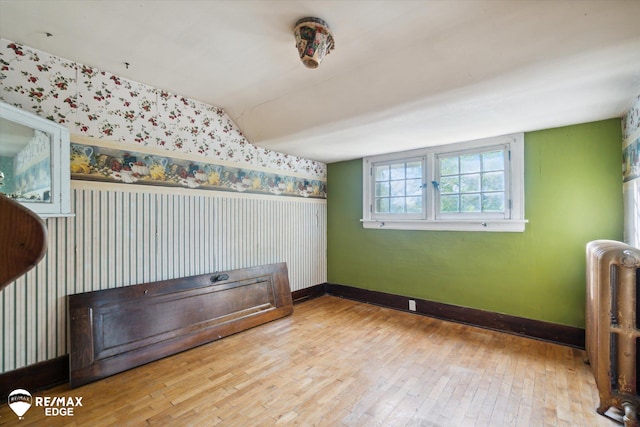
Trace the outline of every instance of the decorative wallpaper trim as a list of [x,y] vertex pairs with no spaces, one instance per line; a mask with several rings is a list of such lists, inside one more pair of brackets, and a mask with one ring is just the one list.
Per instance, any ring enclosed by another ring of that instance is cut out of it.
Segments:
[[623,182],[627,182],[635,179],[640,178],[640,136],[633,141],[623,149]]
[[622,120],[622,125],[623,141],[633,141],[635,137],[640,137],[640,95],[637,95],[632,103],[630,108],[624,116]]
[[623,182],[626,183],[635,180],[640,179],[640,95],[637,95],[634,99],[631,106],[622,119],[622,126],[623,140],[622,144],[623,164]]
[[151,147],[174,153],[182,153],[201,156],[216,161],[228,161],[239,164],[281,170],[284,174],[299,173],[313,176],[317,179],[326,179],[326,167],[323,163],[269,150],[252,145],[228,116],[221,108],[131,80],[0,38],[0,100],[67,126],[71,133],[126,143],[134,147]]
[[209,162],[188,160],[171,156],[145,153],[140,151],[125,150],[94,145],[89,145],[71,142],[70,166],[72,179],[183,188],[244,193],[267,194],[279,196],[326,198],[326,185],[324,181],[279,174],[246,168],[242,168]]
[[224,166],[248,168],[252,170],[279,174],[307,179],[318,180],[326,182],[326,177],[319,177],[312,174],[308,174],[292,171],[284,171],[265,166],[257,165],[244,165],[234,161],[209,158],[200,155],[173,151],[168,153],[164,149],[148,146],[136,146],[132,147],[131,144],[123,142],[97,138],[75,134],[71,134],[70,139],[71,143],[124,151],[129,151],[134,150],[141,153],[164,157],[170,156],[172,158],[195,162],[211,163]]

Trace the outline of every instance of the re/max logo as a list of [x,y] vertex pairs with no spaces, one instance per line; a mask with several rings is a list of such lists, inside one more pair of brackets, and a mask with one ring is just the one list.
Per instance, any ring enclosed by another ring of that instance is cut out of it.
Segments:
[[44,407],[45,412],[45,416],[74,416],[74,408],[77,407],[83,406],[82,401],[82,397],[35,397],[35,406],[39,406]]
[[52,406],[65,406],[65,407],[69,406],[73,407],[82,406],[82,397],[35,397],[35,406],[43,406],[47,407]]

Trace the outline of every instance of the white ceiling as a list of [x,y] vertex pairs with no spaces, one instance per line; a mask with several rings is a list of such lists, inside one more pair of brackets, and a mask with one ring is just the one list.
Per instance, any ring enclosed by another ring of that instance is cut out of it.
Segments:
[[[0,0],[0,37],[223,108],[254,145],[328,163],[369,155],[523,131],[535,130],[622,116],[640,90],[640,1],[598,0],[537,0],[309,1],[275,0],[236,1],[122,0]],[[335,36],[336,48],[316,70],[306,69],[298,59],[292,29],[297,19],[312,15],[327,20]]]

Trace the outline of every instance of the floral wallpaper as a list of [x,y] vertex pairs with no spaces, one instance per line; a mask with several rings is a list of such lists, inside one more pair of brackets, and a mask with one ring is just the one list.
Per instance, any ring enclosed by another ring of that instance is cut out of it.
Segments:
[[166,91],[135,82],[94,68],[58,57],[0,38],[0,100],[67,126],[71,133],[86,136],[202,156],[205,161],[224,160],[291,173],[304,174],[322,180],[326,180],[326,164],[259,148],[249,143],[240,131],[222,109]]
[[640,178],[640,136],[635,141],[630,144],[623,149],[623,181],[626,182],[635,179]]
[[288,196],[326,198],[326,183],[320,180],[308,179],[243,168],[231,167],[213,163],[197,162],[152,154],[71,143],[70,166],[72,179],[142,184],[174,187],[197,188],[207,190],[242,192]]
[[627,141],[640,131],[640,95],[637,95],[634,100],[632,105],[623,118],[622,122],[623,132],[623,139]]
[[622,120],[623,140],[623,180],[626,182],[640,178],[640,95],[636,96],[632,105],[625,115]]

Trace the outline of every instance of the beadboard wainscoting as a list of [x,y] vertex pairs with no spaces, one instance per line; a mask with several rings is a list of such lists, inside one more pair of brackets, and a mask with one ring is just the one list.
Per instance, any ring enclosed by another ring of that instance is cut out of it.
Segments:
[[47,219],[48,249],[44,258],[37,266],[0,293],[1,315],[0,339],[2,346],[0,357],[0,374],[67,354],[66,296],[70,294],[281,262],[287,262],[291,291],[297,291],[326,282],[326,200],[214,192],[188,189],[180,190],[168,188],[79,181],[72,181],[72,207],[75,217]]

